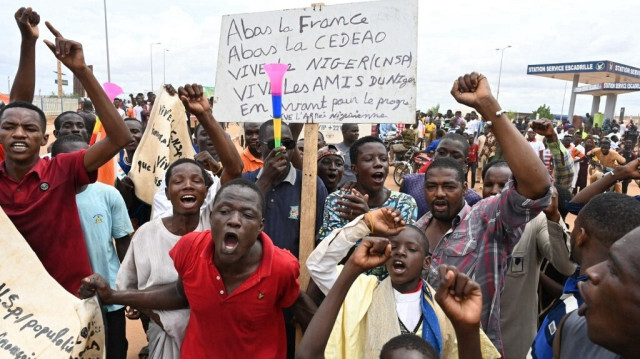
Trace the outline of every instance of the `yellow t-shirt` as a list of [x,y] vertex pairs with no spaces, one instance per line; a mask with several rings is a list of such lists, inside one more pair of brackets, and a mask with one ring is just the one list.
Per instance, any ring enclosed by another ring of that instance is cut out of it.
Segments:
[[434,133],[436,128],[436,127],[435,123],[426,123],[425,126],[425,133]]

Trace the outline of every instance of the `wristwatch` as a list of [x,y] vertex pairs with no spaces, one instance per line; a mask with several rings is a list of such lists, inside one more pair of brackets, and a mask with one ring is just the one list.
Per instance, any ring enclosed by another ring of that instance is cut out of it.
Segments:
[[495,114],[497,118],[498,116],[498,118],[505,114],[507,114],[508,111],[502,110],[497,111]]
[[[614,171],[607,171],[607,173],[606,171],[602,177],[603,178],[607,177],[608,176],[613,176],[615,175]],[[617,180],[616,181],[617,183]]]

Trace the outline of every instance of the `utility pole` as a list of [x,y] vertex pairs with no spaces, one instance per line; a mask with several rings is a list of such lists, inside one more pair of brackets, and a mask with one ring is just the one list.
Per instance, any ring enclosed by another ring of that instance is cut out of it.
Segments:
[[170,51],[168,49],[164,49],[163,52],[163,85],[166,84],[166,52]]
[[61,63],[58,59],[57,64],[57,77],[58,93],[58,97],[61,98],[63,97],[63,91],[62,87],[63,85],[62,80]]
[[502,67],[504,52],[507,49],[513,47],[510,45],[507,46],[501,49],[500,48],[496,48],[496,51],[501,51],[501,55],[500,66],[497,91],[496,100],[500,99],[499,98],[499,96],[501,77]]
[[150,63],[151,81],[151,90],[149,91],[153,92],[154,91],[153,76],[153,53],[152,51],[153,45],[158,45],[162,43],[160,42],[150,43]]

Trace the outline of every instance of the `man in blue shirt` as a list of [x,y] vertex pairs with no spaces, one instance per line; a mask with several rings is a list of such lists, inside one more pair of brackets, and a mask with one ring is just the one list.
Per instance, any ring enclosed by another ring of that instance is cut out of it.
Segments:
[[[248,179],[256,183],[266,197],[266,210],[264,214],[265,222],[264,232],[270,237],[276,246],[291,251],[297,258],[299,254],[300,220],[302,192],[302,172],[292,166],[290,157],[296,149],[292,133],[288,125],[283,122],[281,128],[281,147],[274,149],[273,121],[269,120],[260,126],[259,138],[264,167],[258,170],[243,173],[243,178]],[[324,202],[327,196],[327,191],[321,180],[316,178],[316,231],[322,223]]]
[[385,140],[386,137],[389,132],[395,132],[397,135],[398,129],[395,124],[391,123],[386,124],[384,123],[379,125],[379,138],[383,140]]
[[[97,182],[80,188],[76,196],[76,201],[81,225],[92,270],[106,279],[114,287],[121,260],[124,258],[130,243],[130,234],[134,232],[125,203],[119,192],[114,187]],[[125,308],[120,305],[109,305],[103,307],[107,329],[106,344],[107,358],[122,358],[126,357],[128,345],[126,334]],[[63,136],[58,136],[52,147],[52,158],[61,153],[68,153],[82,150],[89,147],[85,139],[80,136],[70,134]],[[115,248],[113,244],[115,238]]]

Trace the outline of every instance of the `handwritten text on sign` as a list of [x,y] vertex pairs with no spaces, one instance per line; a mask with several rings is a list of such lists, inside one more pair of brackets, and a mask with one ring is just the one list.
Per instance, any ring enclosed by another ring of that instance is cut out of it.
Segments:
[[185,109],[178,96],[169,94],[163,87],[159,93],[154,104],[146,130],[133,157],[133,165],[128,175],[134,183],[136,196],[146,203],[151,204],[158,187],[162,181],[167,170],[171,163],[181,158],[191,158],[195,157],[195,151],[191,143],[187,126]]
[[283,83],[283,119],[292,122],[355,122],[370,123],[405,122],[414,118],[416,86],[417,0],[370,2],[280,11],[223,16],[216,79],[217,104],[214,108],[217,118],[223,121],[263,121],[270,118],[271,106],[269,81],[261,66],[266,63],[279,62],[290,64]]
[[0,246],[2,250],[0,264],[0,358],[95,359],[102,359],[104,355],[104,327],[99,303],[95,297],[82,301],[67,292],[48,274],[34,252],[0,207]]

